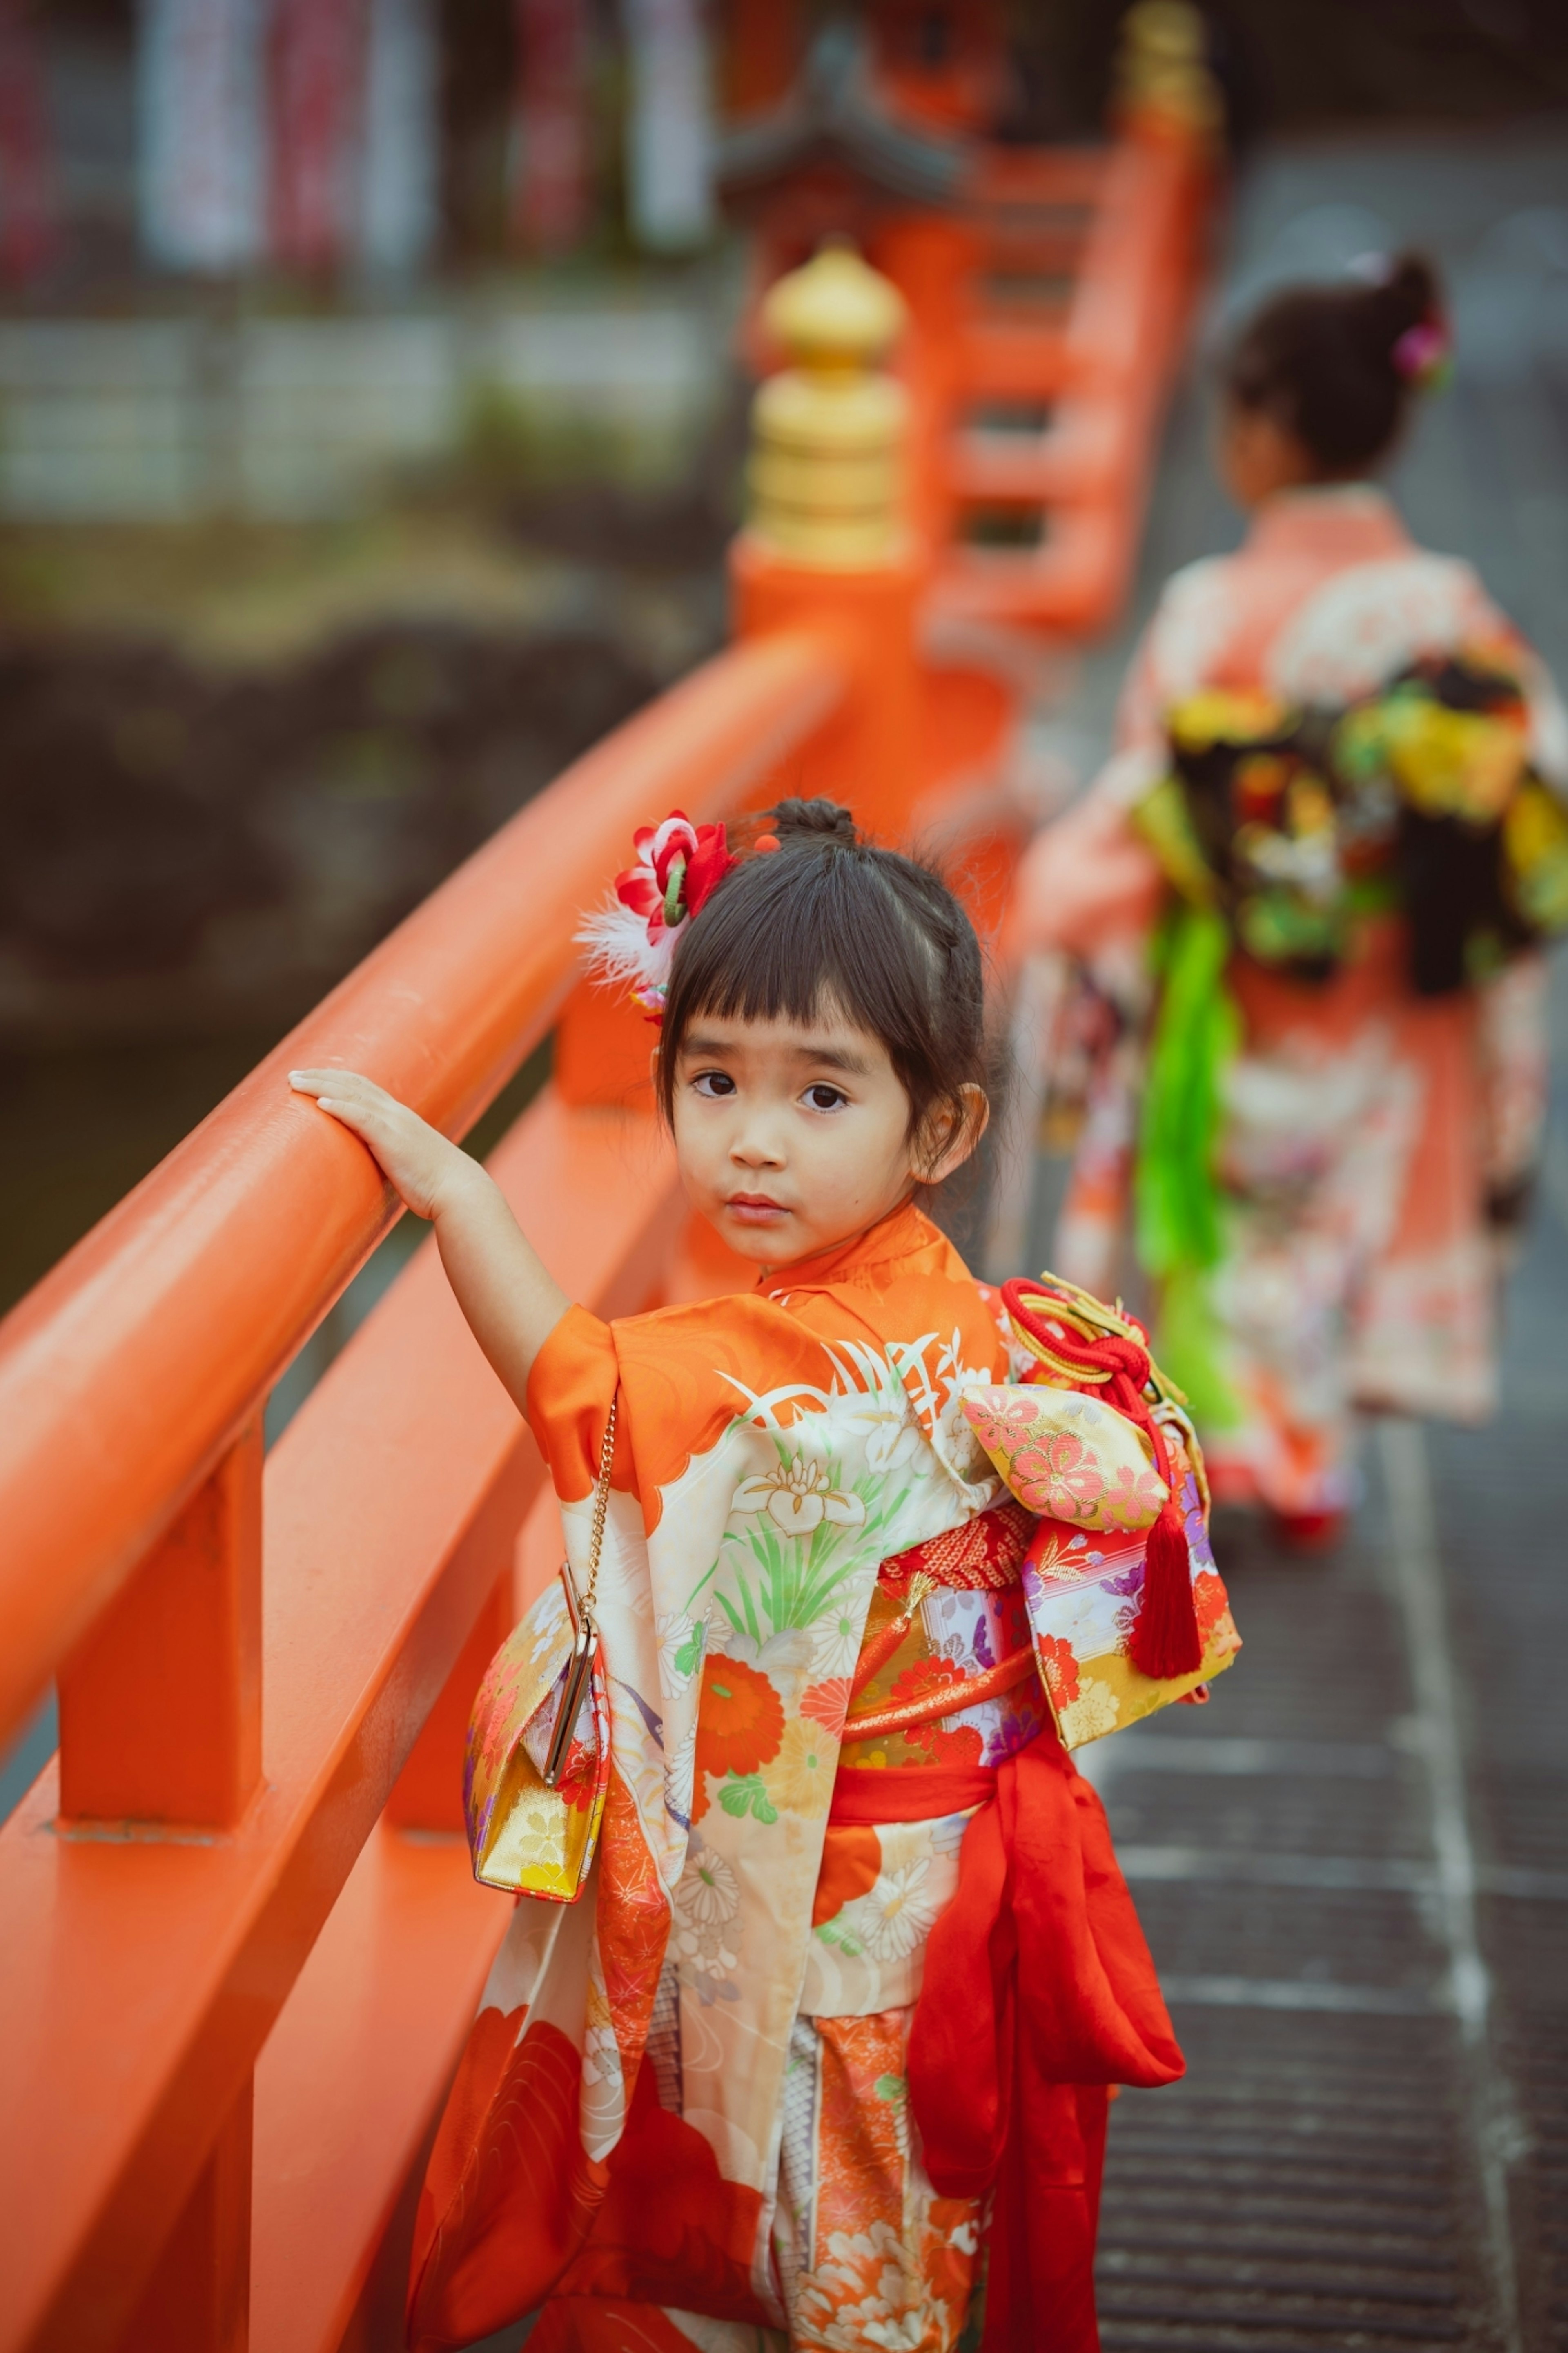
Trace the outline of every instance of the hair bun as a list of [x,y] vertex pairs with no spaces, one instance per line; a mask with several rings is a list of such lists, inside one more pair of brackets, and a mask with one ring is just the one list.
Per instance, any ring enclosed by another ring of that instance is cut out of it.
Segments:
[[781,801],[772,812],[773,826],[782,843],[792,839],[813,838],[834,840],[850,849],[858,845],[859,835],[851,811],[826,799],[819,797],[811,799],[791,798]]
[[1385,339],[1390,345],[1407,331],[1439,318],[1443,308],[1442,289],[1435,269],[1422,256],[1409,251],[1394,259],[1384,278],[1367,291],[1364,301],[1369,312],[1376,319],[1380,340]]
[[1239,409],[1266,413],[1302,445],[1321,480],[1352,480],[1376,466],[1396,440],[1415,390],[1438,381],[1449,350],[1440,283],[1430,263],[1408,251],[1395,257],[1366,256],[1351,266],[1352,282],[1283,287],[1248,321],[1234,348],[1226,374],[1226,391]]

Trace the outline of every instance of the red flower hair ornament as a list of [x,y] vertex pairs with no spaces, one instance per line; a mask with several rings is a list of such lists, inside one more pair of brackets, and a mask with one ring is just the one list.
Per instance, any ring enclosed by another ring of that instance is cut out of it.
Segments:
[[658,826],[639,828],[634,836],[637,861],[616,876],[614,897],[575,936],[589,950],[588,969],[602,983],[624,987],[654,1021],[661,1020],[679,928],[697,914],[726,875],[740,862],[729,850],[725,827],[721,824],[693,825],[681,811],[674,811]]

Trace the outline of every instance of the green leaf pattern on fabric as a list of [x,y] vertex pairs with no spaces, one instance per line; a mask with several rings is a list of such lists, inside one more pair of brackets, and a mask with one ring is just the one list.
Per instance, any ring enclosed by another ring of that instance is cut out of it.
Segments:
[[742,1776],[732,1773],[718,1790],[720,1803],[725,1812],[733,1818],[740,1819],[750,1813],[759,1822],[768,1826],[777,1821],[779,1813],[769,1799],[760,1772]]

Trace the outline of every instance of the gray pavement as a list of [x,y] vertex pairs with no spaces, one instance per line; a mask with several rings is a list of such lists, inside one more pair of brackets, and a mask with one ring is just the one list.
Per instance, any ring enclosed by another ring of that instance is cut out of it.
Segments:
[[[1559,963],[1555,1120],[1542,1200],[1509,1293],[1503,1413],[1480,1432],[1384,1420],[1365,1432],[1366,1499],[1350,1539],[1331,1561],[1285,1560],[1244,1519],[1216,1533],[1247,1648],[1205,1712],[1175,1711],[1085,1756],[1102,1790],[1191,2065],[1180,2087],[1122,2097],[1113,2114],[1102,2231],[1101,2316],[1106,2353],[1452,2349],[1467,2353],[1546,2353],[1568,2341],[1568,965]],[[1428,543],[1468,555],[1560,672],[1568,670],[1568,140],[1550,125],[1481,137],[1301,147],[1264,156],[1240,197],[1217,317],[1261,284],[1405,240],[1422,243],[1451,272],[1461,343],[1455,386],[1429,406],[1394,477],[1408,519]],[[1203,400],[1190,391],[1174,410],[1150,528],[1140,607],[1175,563],[1233,543],[1239,531],[1203,465]],[[1103,738],[1127,639],[1092,657],[1059,725],[1084,744]]]

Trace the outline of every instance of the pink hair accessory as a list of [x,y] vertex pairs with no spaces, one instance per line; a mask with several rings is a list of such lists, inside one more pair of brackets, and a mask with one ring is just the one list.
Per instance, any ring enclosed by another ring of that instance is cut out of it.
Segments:
[[1451,342],[1446,326],[1437,320],[1426,320],[1405,331],[1393,345],[1391,355],[1396,372],[1421,389],[1432,389],[1447,378],[1451,357]]
[[695,825],[679,809],[656,827],[640,827],[634,835],[637,860],[616,876],[613,899],[574,935],[588,949],[587,970],[603,984],[624,987],[653,1020],[661,1019],[679,928],[697,914],[721,881],[740,862],[730,853],[723,824]]

